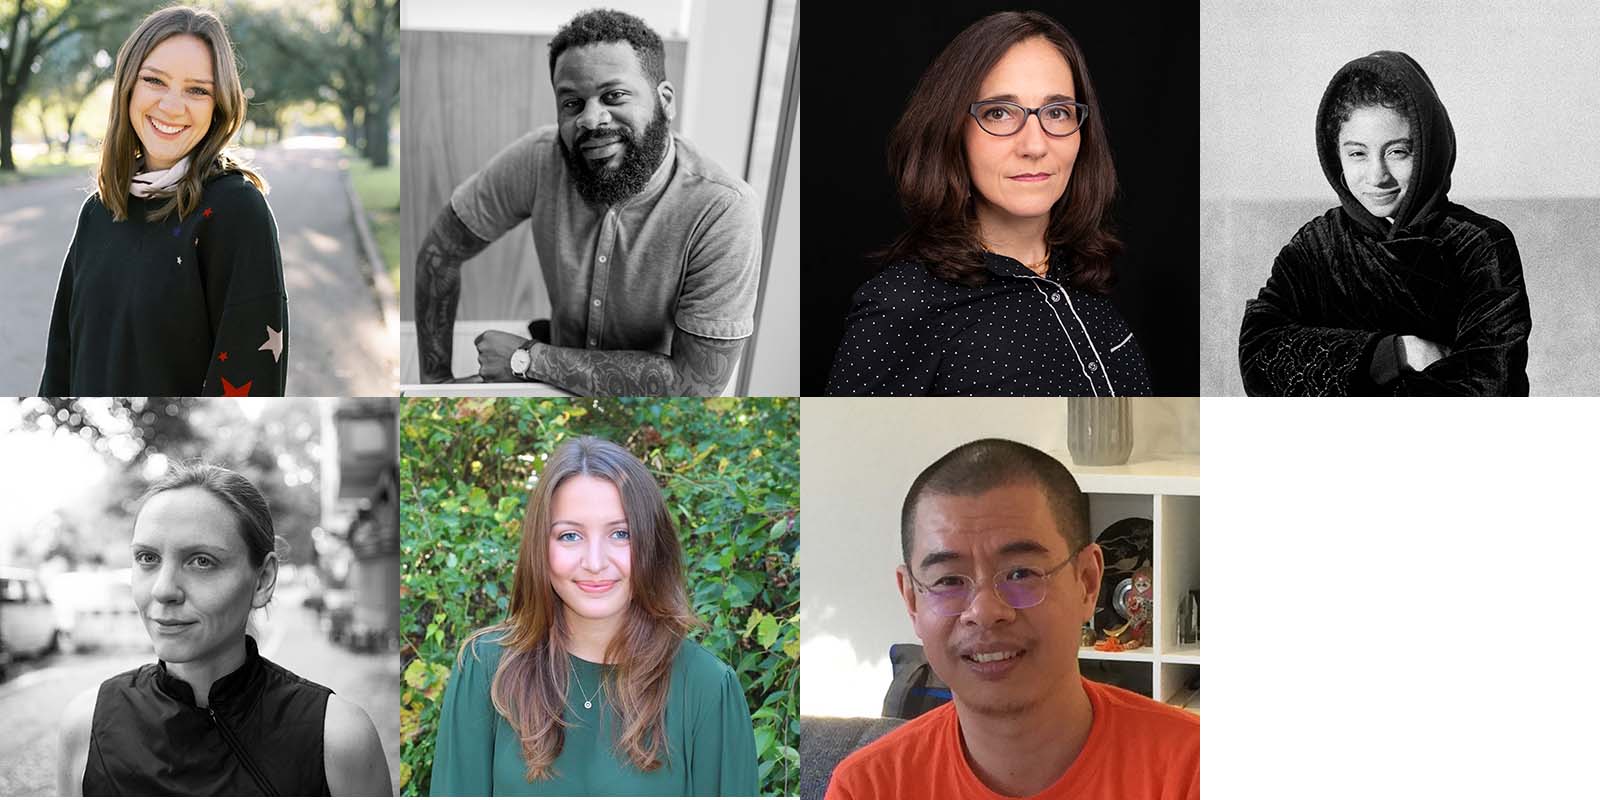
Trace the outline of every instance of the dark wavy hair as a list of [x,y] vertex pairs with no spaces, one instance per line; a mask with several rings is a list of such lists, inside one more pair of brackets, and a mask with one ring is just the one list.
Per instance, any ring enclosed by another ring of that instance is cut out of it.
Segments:
[[1370,70],[1358,69],[1347,72],[1332,89],[1331,113],[1324,119],[1323,141],[1336,143],[1340,130],[1358,108],[1381,106],[1395,111],[1415,126],[1415,111],[1407,88],[1400,81]]
[[1113,284],[1112,262],[1122,249],[1113,231],[1109,211],[1117,185],[1102,112],[1080,47],[1062,25],[1043,13],[1026,11],[993,13],[962,31],[938,56],[919,81],[889,139],[888,164],[910,227],[879,255],[886,264],[910,259],[923,263],[936,277],[968,285],[982,285],[987,277],[977,223],[974,191],[963,146],[963,130],[983,79],[1013,45],[1032,38],[1043,38],[1058,50],[1072,71],[1077,99],[1092,109],[1078,134],[1082,139],[1067,189],[1052,208],[1046,238],[1051,251],[1070,255],[1070,284],[1104,294]]
[[581,13],[561,28],[549,44],[549,63],[553,80],[557,58],[571,48],[603,43],[626,42],[634,49],[644,74],[653,85],[666,80],[664,61],[664,46],[661,37],[639,18],[622,12],[608,9],[597,9]]

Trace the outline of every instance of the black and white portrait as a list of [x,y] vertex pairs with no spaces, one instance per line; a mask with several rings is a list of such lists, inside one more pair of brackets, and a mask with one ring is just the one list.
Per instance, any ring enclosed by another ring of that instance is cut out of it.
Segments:
[[798,283],[798,244],[783,228],[798,225],[798,204],[783,211],[785,174],[798,167],[797,4],[690,3],[665,0],[600,9],[571,4],[407,3],[402,21],[404,110],[403,282],[412,288],[402,339],[407,393],[451,393],[448,383],[488,384],[455,391],[497,394],[659,395],[778,394],[795,392],[798,322],[795,292],[774,287]]
[[1592,267],[1600,242],[1591,223],[1600,209],[1600,168],[1592,157],[1600,135],[1582,110],[1600,101],[1600,89],[1591,79],[1600,63],[1589,44],[1600,30],[1600,13],[1586,3],[1553,1],[1519,8],[1514,17],[1487,3],[1297,7],[1211,2],[1202,5],[1201,151],[1202,385],[1208,395],[1502,395],[1595,393],[1600,357],[1592,346],[1600,321],[1591,309],[1600,285]]

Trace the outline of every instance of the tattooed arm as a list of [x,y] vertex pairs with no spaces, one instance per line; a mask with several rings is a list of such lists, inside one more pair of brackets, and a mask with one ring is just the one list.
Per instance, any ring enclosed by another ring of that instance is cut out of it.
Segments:
[[424,384],[451,381],[452,339],[460,292],[460,268],[464,262],[480,252],[489,244],[467,228],[447,202],[421,247],[416,264],[416,285],[414,299],[421,376]]
[[[721,393],[730,379],[746,339],[721,340],[697,336],[679,329],[675,332],[671,357],[648,351],[612,351],[557,347],[535,342],[531,346],[529,373],[532,378],[583,396],[713,396]],[[515,380],[504,356],[489,353],[488,342],[480,336],[480,358],[486,380]],[[528,341],[520,338],[517,345]]]

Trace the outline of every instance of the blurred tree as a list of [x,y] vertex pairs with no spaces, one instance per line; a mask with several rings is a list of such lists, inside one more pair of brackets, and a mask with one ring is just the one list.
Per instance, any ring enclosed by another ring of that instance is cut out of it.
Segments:
[[375,167],[386,167],[390,162],[389,143],[390,124],[399,95],[399,0],[337,0],[340,24],[334,34],[337,45],[328,86],[341,110],[345,123],[347,140]]
[[16,171],[16,165],[12,151],[15,116],[22,99],[27,95],[32,79],[43,69],[42,58],[73,34],[88,34],[104,28],[129,28],[157,4],[148,0],[16,0],[0,13],[0,171]]
[[272,139],[281,139],[285,111],[296,103],[320,100],[319,90],[327,80],[326,30],[320,30],[304,15],[290,13],[281,7],[237,4],[226,10],[228,26],[238,59],[242,81],[249,105],[248,119],[271,134]]
[[40,130],[45,136],[48,154],[50,148],[49,115],[56,111],[64,122],[64,130],[60,142],[63,158],[69,156],[76,121],[85,101],[104,82],[110,78],[116,49],[120,44],[121,32],[102,28],[97,31],[71,33],[39,59],[39,68],[33,83],[32,93],[38,102]]

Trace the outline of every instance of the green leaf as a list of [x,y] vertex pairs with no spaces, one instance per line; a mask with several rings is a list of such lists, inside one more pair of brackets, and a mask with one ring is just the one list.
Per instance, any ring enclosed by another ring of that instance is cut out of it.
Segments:
[[758,640],[763,648],[771,648],[778,638],[779,626],[778,621],[774,617],[762,615],[758,627]]
[[429,674],[425,663],[419,659],[413,659],[403,672],[403,679],[405,684],[417,690],[422,690],[426,687]]

